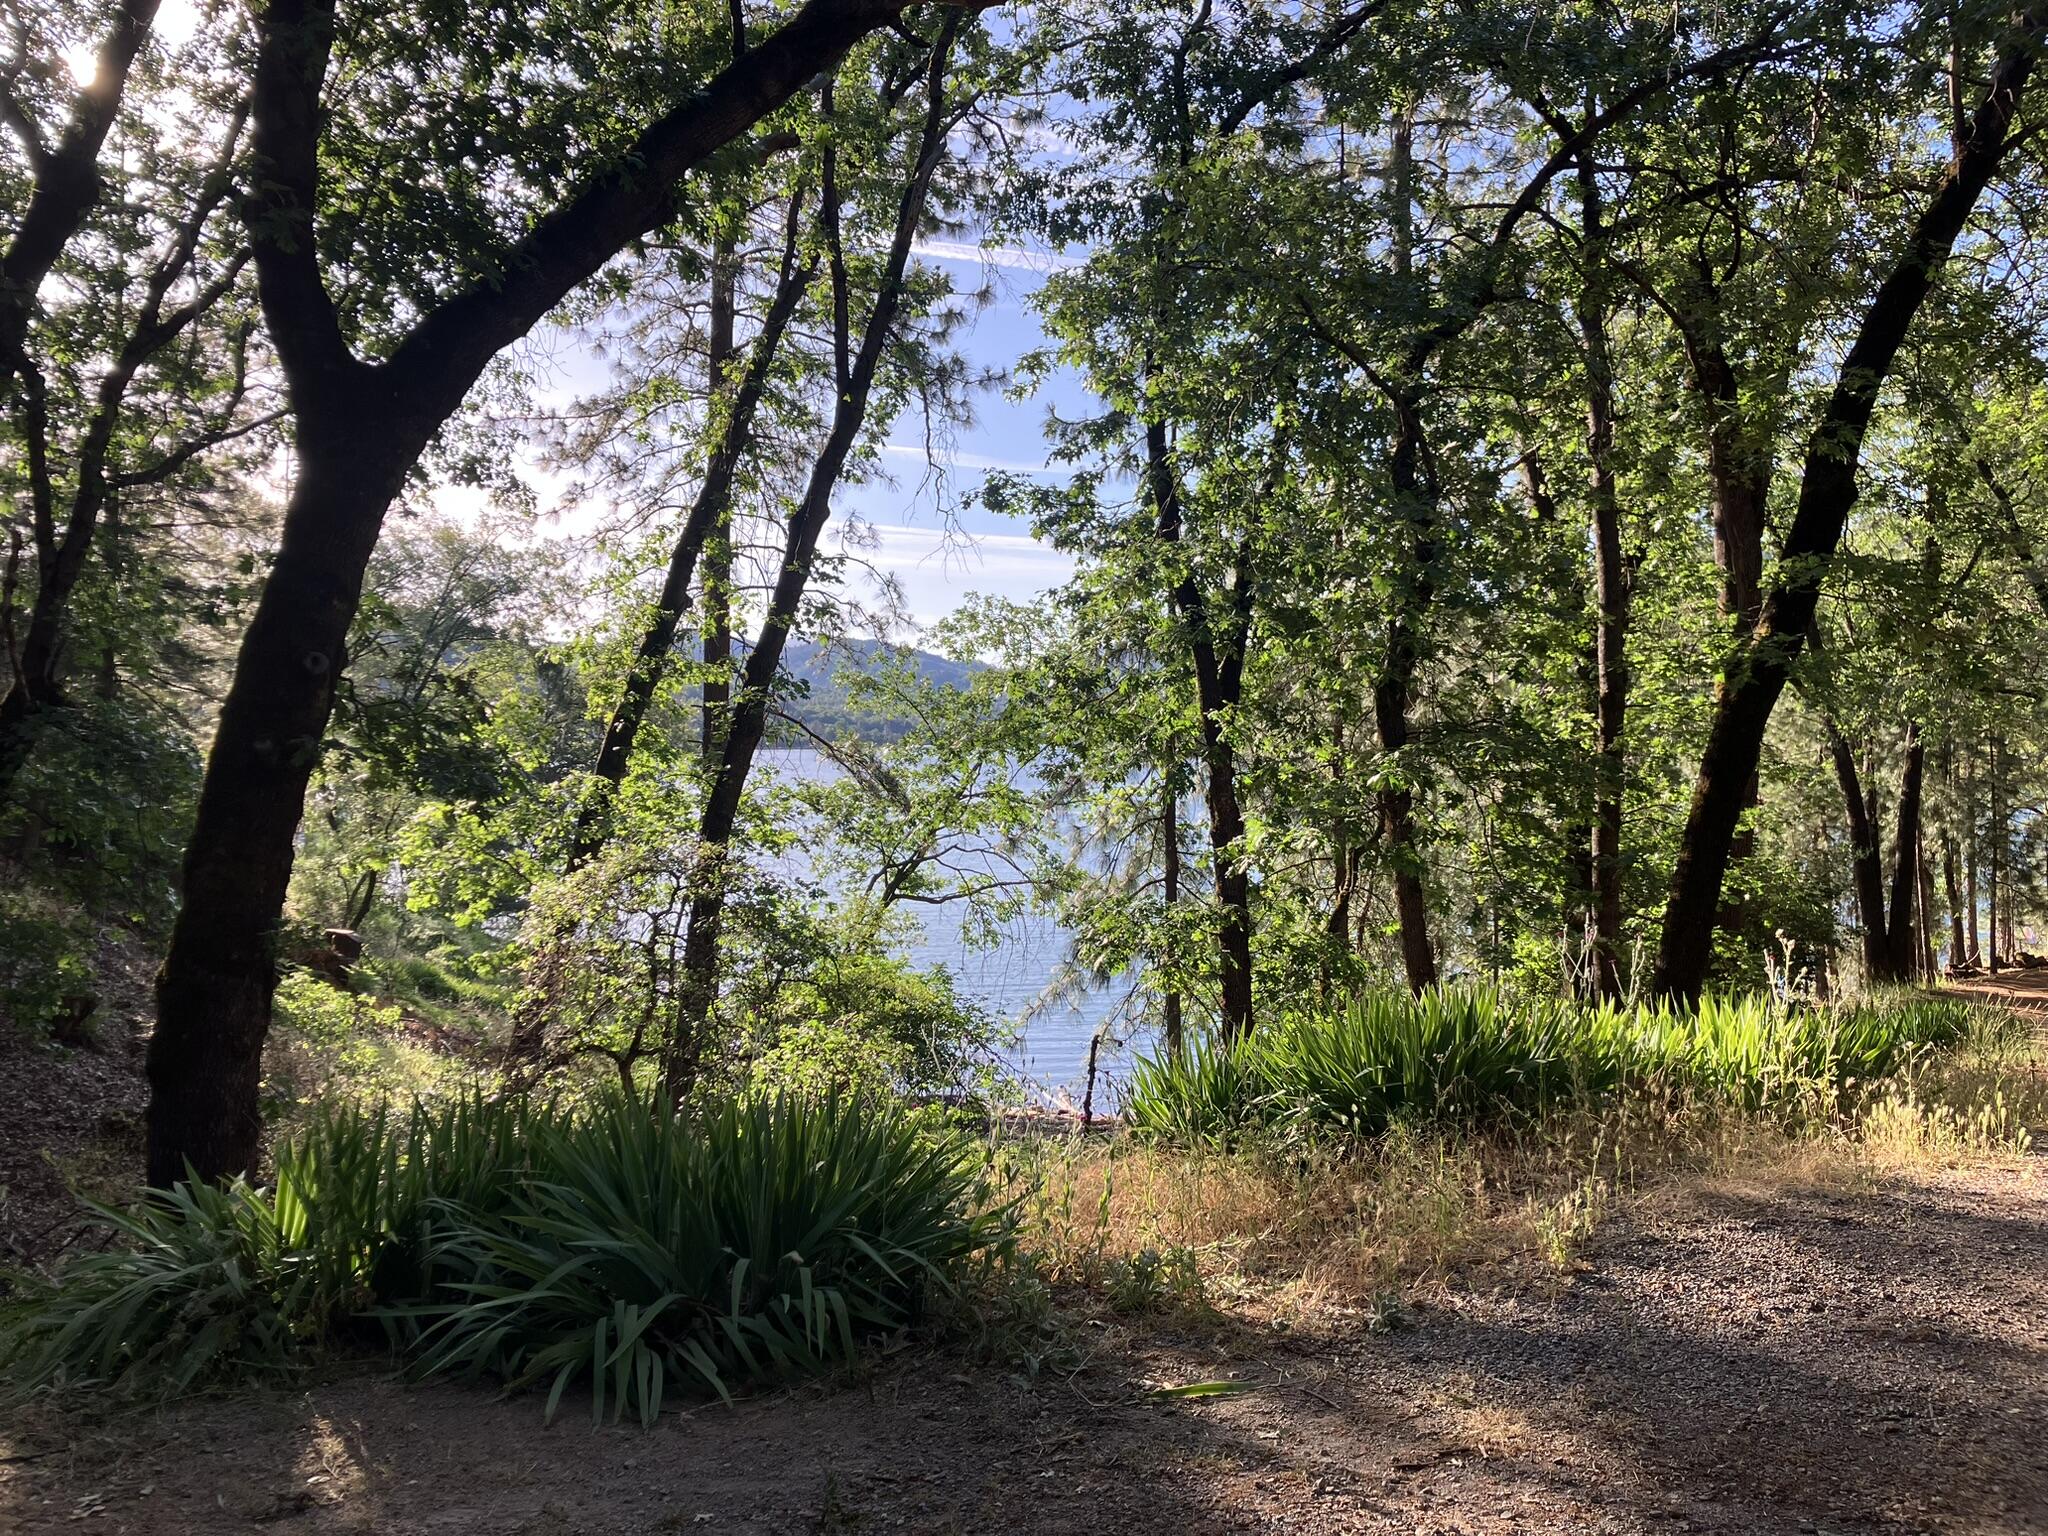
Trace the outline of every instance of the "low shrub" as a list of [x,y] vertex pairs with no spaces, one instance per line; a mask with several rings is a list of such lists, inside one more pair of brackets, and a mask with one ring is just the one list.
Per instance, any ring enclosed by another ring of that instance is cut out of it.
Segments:
[[982,1147],[885,1104],[848,1099],[766,1098],[684,1113],[614,1094],[577,1110],[473,1094],[396,1115],[350,1108],[323,1112],[279,1151],[274,1188],[187,1186],[152,1194],[132,1212],[101,1211],[122,1242],[23,1285],[0,1319],[0,1364],[20,1387],[89,1382],[146,1392],[183,1390],[214,1378],[284,1372],[347,1335],[378,1335],[420,1374],[492,1375],[512,1386],[547,1381],[550,1416],[571,1384],[589,1381],[596,1411],[652,1418],[677,1388],[717,1390],[831,1366],[916,1320],[927,1294],[970,1260],[1006,1250],[1011,1213],[985,1197]]
[[1510,995],[1486,988],[1441,988],[1419,995],[1379,991],[1360,994],[1339,1010],[1284,1014],[1245,1040],[1208,1042],[1137,1063],[1126,1100],[1127,1120],[1138,1133],[1182,1145],[1228,1146],[1253,1133],[1379,1134],[1398,1121],[1422,1118],[1476,1126],[1529,1114],[1561,1099],[1602,1099],[1626,1087],[1664,1086],[1760,1109],[1832,1103],[1845,1091],[1893,1077],[1930,1049],[1954,1044],[1972,1028],[1968,1006],[1944,999],[1904,997],[1833,1007],[1794,1006],[1763,995],[1707,999],[1695,1010],[1662,1005],[1623,1007]]
[[291,1117],[307,1106],[339,1099],[375,1103],[444,1096],[474,1086],[483,1075],[473,1063],[428,1047],[408,1029],[404,1008],[358,993],[343,990],[303,970],[291,969],[282,975],[275,996],[274,1026],[266,1050],[265,1098],[268,1114]]
[[89,944],[91,920],[80,910],[60,900],[22,886],[10,889],[4,884],[14,873],[12,866],[0,865],[0,1027],[11,1026],[37,1038],[74,1013],[79,999],[89,999],[94,985]]
[[690,1381],[726,1396],[731,1384],[815,1372],[854,1357],[863,1344],[915,1322],[930,1287],[944,1287],[957,1267],[1006,1240],[1007,1212],[982,1202],[980,1150],[952,1135],[926,1133],[900,1111],[871,1099],[753,1099],[688,1116],[619,1098],[541,1132],[536,1149],[537,1174],[513,1187],[496,1213],[480,1218],[455,1208],[427,1254],[438,1301],[395,1314],[419,1329],[416,1357],[421,1374],[493,1375],[516,1387],[547,1381],[549,1416],[572,1381],[590,1378],[597,1409],[653,1420],[672,1382]]

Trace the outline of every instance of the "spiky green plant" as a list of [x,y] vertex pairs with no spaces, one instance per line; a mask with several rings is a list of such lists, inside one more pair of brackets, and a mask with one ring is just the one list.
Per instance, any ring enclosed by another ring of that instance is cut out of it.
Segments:
[[1758,1109],[1833,1108],[1842,1092],[1896,1075],[1927,1051],[1958,1042],[1971,1026],[1968,1006],[1944,999],[1904,995],[1837,1007],[1792,1004],[1764,995],[1705,999],[1696,1010],[1659,1003],[1628,1007],[1506,994],[1484,988],[1439,988],[1420,994],[1365,991],[1338,1009],[1283,1013],[1250,1038],[1227,1046],[1201,1042],[1173,1056],[1140,1060],[1127,1097],[1127,1118],[1138,1133],[1186,1145],[1221,1145],[1255,1128],[1373,1136],[1400,1118],[1431,1118],[1471,1124],[1532,1111],[1561,1097],[1599,1098],[1629,1086],[1664,1085]]
[[1128,1125],[1139,1134],[1178,1145],[1228,1146],[1266,1123],[1269,1074],[1263,1059],[1270,1035],[1261,1032],[1234,1042],[1205,1040],[1175,1052],[1137,1058],[1123,1108]]
[[466,1220],[452,1209],[430,1253],[436,1301],[402,1313],[419,1331],[416,1359],[421,1374],[493,1375],[516,1387],[545,1381],[549,1417],[573,1382],[591,1383],[594,1415],[654,1417],[674,1386],[691,1384],[724,1394],[740,1383],[813,1372],[851,1358],[864,1343],[909,1326],[932,1286],[946,1286],[958,1265],[1009,1243],[1009,1212],[984,1200],[981,1150],[954,1133],[934,1133],[893,1105],[850,1098],[732,1102],[689,1116],[617,1099],[542,1134],[538,1169],[489,1220]]
[[91,1211],[115,1232],[121,1246],[74,1257],[56,1278],[24,1276],[0,1323],[0,1365],[26,1385],[67,1382],[177,1392],[217,1376],[262,1377],[289,1370],[308,1330],[317,1327],[323,1308],[316,1271],[292,1263],[280,1241],[274,1205],[263,1192],[238,1183],[222,1187],[201,1184],[158,1193],[127,1212],[91,1203]]
[[1008,1251],[1010,1212],[984,1197],[982,1149],[959,1134],[936,1132],[898,1107],[854,1100],[763,1099],[685,1115],[614,1094],[572,1114],[550,1105],[472,1096],[395,1115],[349,1107],[326,1112],[278,1152],[276,1187],[181,1185],[126,1212],[98,1210],[121,1241],[108,1251],[77,1257],[50,1278],[30,1278],[0,1321],[0,1364],[20,1386],[92,1381],[140,1391],[180,1391],[209,1380],[285,1372],[350,1329],[377,1328],[424,1373],[490,1373],[514,1385],[549,1380],[549,1414],[573,1381],[591,1380],[598,1408],[652,1417],[675,1386],[715,1389],[832,1364],[914,1319],[927,1291],[969,1259]]

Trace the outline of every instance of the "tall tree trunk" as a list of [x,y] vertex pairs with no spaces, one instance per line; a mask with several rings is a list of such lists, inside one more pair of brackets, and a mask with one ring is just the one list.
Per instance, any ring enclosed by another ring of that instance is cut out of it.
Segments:
[[117,115],[134,60],[148,38],[161,0],[122,0],[93,63],[93,72],[75,89],[69,121],[55,143],[36,148],[26,203],[5,251],[0,253],[0,380],[11,383],[34,370],[24,350],[40,287],[99,199],[102,189],[98,157]]
[[[1161,833],[1162,841],[1162,898],[1171,932],[1172,918],[1179,901],[1181,866],[1178,791],[1170,770],[1162,778]],[[1184,1041],[1183,1000],[1177,985],[1169,985],[1162,994],[1163,1040],[1167,1055],[1179,1055]]]
[[[753,424],[770,381],[780,346],[815,269],[815,263],[798,260],[804,194],[800,188],[789,202],[776,287],[758,333],[751,344],[746,368],[719,409],[731,360],[734,297],[730,261],[714,264],[711,331],[712,411],[721,424],[697,492],[673,547],[661,590],[605,732],[594,769],[598,788],[579,816],[570,862],[572,870],[590,862],[605,844],[610,801],[627,774],[640,733],[651,710],[689,600],[700,553],[714,561],[704,580],[714,620],[705,631],[705,661],[714,660],[714,631],[720,634],[729,656],[729,610],[729,546],[726,540],[734,481],[752,443]],[[704,723],[707,731],[713,727],[714,692],[706,683]]]
[[[1347,819],[1341,812],[1333,820],[1330,830],[1330,843],[1332,878],[1330,911],[1325,923],[1325,931],[1333,950],[1341,950],[1347,942],[1350,929],[1356,869],[1356,854]],[[1332,722],[1332,761],[1336,781],[1333,787],[1340,792],[1349,767],[1341,708]],[[1324,965],[1324,983],[1327,988],[1329,967]]]
[[1894,358],[1973,208],[2004,156],[2013,119],[2038,51],[2038,35],[2048,21],[2048,2],[2029,6],[2001,46],[1987,95],[1972,118],[1970,128],[1867,309],[1806,452],[1796,513],[1785,539],[1777,583],[1764,602],[1756,626],[1730,657],[1716,691],[1716,704],[1673,874],[1653,983],[1654,991],[1689,1001],[1699,998],[1710,966],[1714,924],[1733,841],[1751,780],[1757,773],[1766,726],[1812,623],[1818,597],[1857,494],[1862,442]]
[[1888,925],[1886,929],[1882,978],[1896,983],[1912,979],[1916,946],[1913,917],[1919,879],[1918,858],[1924,750],[1916,725],[1908,724],[1904,760],[1894,835],[1895,862]]
[[1988,910],[1987,969],[1994,974],[2000,969],[2002,960],[2010,960],[2009,952],[2001,944],[2001,894],[2004,856],[2007,839],[2007,824],[2002,792],[2003,784],[2002,741],[1994,736],[1990,745],[1990,781],[1989,785],[1990,825],[1987,901]]
[[[732,501],[728,494],[715,512],[704,542],[701,580],[701,659],[703,670],[700,722],[700,754],[707,767],[715,764],[722,740],[724,716],[730,701],[730,667],[732,655]],[[715,401],[724,391],[726,373],[733,357],[737,270],[733,243],[728,239],[715,251],[711,275],[707,365]]]
[[1591,868],[1593,895],[1595,981],[1601,997],[1618,1000],[1624,993],[1620,965],[1623,901],[1623,825],[1626,766],[1624,735],[1630,675],[1625,647],[1632,594],[1622,538],[1622,512],[1614,463],[1615,407],[1602,243],[1605,237],[1602,203],[1596,175],[1583,160],[1578,173],[1584,240],[1584,280],[1577,304],[1587,381],[1587,449],[1590,462],[1595,565],[1597,714],[1598,741]]
[[[760,632],[749,652],[736,696],[726,711],[721,749],[699,818],[698,843],[678,985],[675,1029],[664,1062],[664,1092],[679,1101],[696,1085],[717,990],[724,918],[730,883],[730,847],[747,781],[766,728],[770,693],[808,584],[819,538],[830,516],[832,497],[866,420],[869,399],[902,307],[911,251],[952,124],[945,81],[962,13],[948,10],[925,71],[926,108],[911,172],[904,185],[871,309],[856,341],[852,334],[835,151],[827,147],[822,165],[821,224],[832,286],[834,411],[801,500],[791,512],[780,568]],[[829,85],[824,110],[832,112]]]
[[1981,967],[1984,961],[1981,936],[1980,875],[1980,849],[1975,804],[1973,799],[1970,803],[1970,816],[1967,847],[1966,894],[1967,928],[1967,958],[1969,965]]
[[[1418,393],[1424,358],[1402,379],[1385,389],[1396,416],[1396,432],[1388,466],[1397,516],[1407,529],[1409,569],[1395,581],[1396,595],[1387,626],[1385,655],[1374,688],[1375,725],[1381,753],[1389,759],[1378,796],[1381,831],[1390,865],[1404,971],[1411,990],[1419,993],[1437,982],[1436,957],[1431,939],[1424,863],[1415,816],[1413,788],[1399,757],[1411,743],[1410,713],[1420,657],[1418,629],[1434,598],[1437,555],[1435,489],[1424,462],[1426,443]],[[1413,267],[1413,102],[1395,116],[1390,144],[1388,189],[1395,275],[1405,281]]]
[[[1245,647],[1249,644],[1250,566],[1240,550],[1238,585],[1230,595],[1231,619],[1219,636],[1212,608],[1192,571],[1183,565],[1175,571],[1171,598],[1185,630],[1196,683],[1214,883],[1217,903],[1220,1013],[1225,1036],[1242,1039],[1254,1027],[1249,876],[1242,863],[1241,842],[1245,828],[1238,795],[1235,751],[1223,723],[1239,702]],[[1154,419],[1146,425],[1147,478],[1155,515],[1155,538],[1170,549],[1180,545],[1184,522],[1179,481],[1172,464],[1164,421]]]
[[1880,834],[1861,781],[1854,754],[1831,715],[1821,716],[1844,803],[1850,834],[1853,880],[1866,975],[1874,978],[1881,974],[1885,963],[1886,924]]
[[1968,949],[1958,875],[1958,853],[1954,836],[1945,832],[1942,837],[1944,891],[1949,911],[1950,941],[1950,968],[1967,963]]
[[[14,358],[21,385],[17,430],[27,467],[36,556],[37,590],[0,709],[0,800],[5,800],[27,759],[39,716],[65,705],[62,675],[73,595],[88,566],[102,517],[113,517],[121,487],[165,478],[206,447],[237,433],[226,429],[211,438],[203,436],[164,457],[157,468],[121,480],[115,466],[116,438],[133,381],[142,368],[221,303],[237,281],[246,261],[238,256],[190,298],[165,310],[171,294],[189,275],[206,226],[232,190],[234,159],[243,136],[244,116],[238,113],[193,203],[142,282],[135,313],[109,366],[95,384],[90,410],[71,456],[73,468],[63,524],[59,529],[44,379],[24,352]],[[230,415],[243,398],[246,375],[238,339],[234,383],[226,393]],[[156,7],[128,7],[145,16]]]
[[1937,975],[1935,929],[1936,902],[1933,879],[1932,862],[1926,855],[1927,835],[1923,819],[1915,860],[1918,871],[1918,905],[1919,924],[1918,975],[1929,982]]
[[[1437,969],[1430,928],[1424,864],[1414,809],[1415,795],[1399,757],[1411,743],[1410,711],[1420,654],[1414,623],[1408,613],[1398,613],[1387,626],[1386,658],[1374,688],[1374,713],[1378,744],[1389,763],[1378,798],[1381,832],[1390,863],[1404,970],[1411,991],[1420,992],[1436,984]],[[1433,589],[1429,576],[1421,574],[1424,561],[1435,561],[1434,538],[1418,533],[1412,548],[1418,572],[1408,582],[1410,612],[1425,608]]]
[[[1680,325],[1693,383],[1701,399],[1707,426],[1707,459],[1714,558],[1720,577],[1717,605],[1735,640],[1754,627],[1762,606],[1763,528],[1775,467],[1770,435],[1753,425],[1743,405],[1744,380],[1726,351],[1720,293],[1710,292],[1695,312],[1681,312]],[[1755,832],[1750,822],[1738,821],[1728,859],[1730,867],[1740,865],[1754,852]],[[1725,933],[1740,934],[1747,919],[1739,900],[1725,900],[1716,914],[1716,923]],[[1752,772],[1745,788],[1742,805],[1746,812],[1761,803],[1761,776]]]
[[254,1170],[260,1145],[259,1082],[276,973],[276,947],[307,785],[318,761],[364,573],[383,518],[433,425],[397,419],[390,402],[358,390],[353,410],[322,413],[326,422],[347,428],[324,434],[310,412],[301,424],[299,461],[277,555],[242,645],[208,760],[185,866],[182,899],[157,985],[157,1025],[146,1055],[150,1092],[147,1182],[164,1188],[193,1172],[207,1180]]

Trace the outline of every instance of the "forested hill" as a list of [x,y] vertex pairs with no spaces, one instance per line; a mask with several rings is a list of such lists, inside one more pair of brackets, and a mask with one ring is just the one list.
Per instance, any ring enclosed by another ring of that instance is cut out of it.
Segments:
[[901,647],[866,638],[846,638],[826,642],[792,641],[783,652],[783,669],[790,680],[805,689],[804,696],[792,699],[785,708],[811,730],[826,737],[852,736],[871,741],[899,740],[912,723],[907,710],[892,699],[892,690],[883,689],[871,697],[853,698],[849,673],[878,678],[904,668],[909,682],[963,689],[984,664],[958,661],[913,647]]

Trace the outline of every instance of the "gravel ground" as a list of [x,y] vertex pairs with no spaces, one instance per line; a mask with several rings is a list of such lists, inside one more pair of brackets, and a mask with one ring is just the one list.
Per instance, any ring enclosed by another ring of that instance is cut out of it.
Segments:
[[[543,1429],[535,1402],[358,1376],[300,1391],[204,1400],[109,1420],[36,1413],[0,1436],[0,1530],[25,1533],[93,1526],[126,1532],[599,1533],[710,1531],[1118,1532],[1751,1533],[2048,1533],[2048,1164],[2028,1158],[1848,1188],[1769,1181],[1667,1191],[1618,1210],[1590,1251],[1590,1268],[1558,1283],[1454,1294],[1380,1335],[1356,1317],[1281,1333],[1229,1324],[1189,1334],[1162,1325],[1102,1340],[1091,1365],[1071,1379],[1023,1380],[910,1350],[859,1382],[670,1415],[651,1434],[565,1418]],[[1252,1384],[1232,1397],[1157,1401],[1148,1388],[1231,1376]]]

